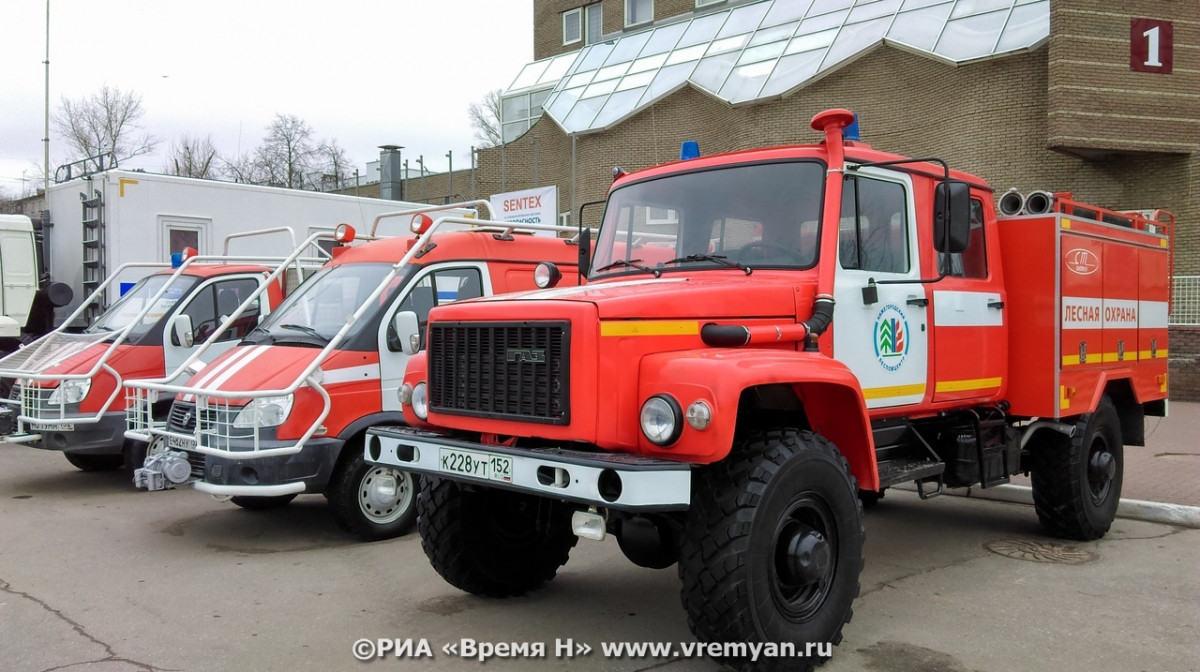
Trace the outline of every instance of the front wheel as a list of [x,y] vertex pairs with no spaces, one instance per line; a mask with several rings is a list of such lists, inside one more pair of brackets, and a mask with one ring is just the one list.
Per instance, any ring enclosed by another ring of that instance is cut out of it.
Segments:
[[[791,643],[806,656],[799,669],[809,669],[829,652],[821,649],[840,642],[843,625],[851,619],[853,599],[858,595],[864,536],[863,517],[856,484],[845,459],[829,441],[811,432],[787,429],[760,433],[739,440],[727,460],[696,471],[693,501],[686,523],[679,568],[683,603],[692,632],[704,642]],[[756,661],[738,658],[721,661],[737,669],[793,669],[795,659],[778,658]]]
[[372,541],[393,538],[407,533],[415,523],[417,512],[415,503],[420,480],[409,472],[386,466],[369,464],[364,459],[360,443],[356,450],[352,443],[345,448],[352,451],[342,459],[328,487],[326,495],[336,522],[344,530],[366,541]]
[[487,488],[468,489],[453,481],[427,477],[418,498],[418,522],[423,548],[433,567],[448,583],[466,592],[494,597],[518,596],[552,579],[559,568],[567,562],[570,550],[577,542],[570,523],[572,509],[562,502],[534,496]]
[[124,456],[120,454],[89,454],[65,452],[64,456],[69,463],[82,471],[89,472],[109,471],[121,468],[124,464]]
[[1073,436],[1044,432],[1036,437],[1031,446],[1031,481],[1036,512],[1044,528],[1054,536],[1084,541],[1100,538],[1108,531],[1115,516],[1120,497],[1123,478],[1123,450],[1119,417],[1110,398],[1104,395],[1094,413],[1082,416],[1076,424]]

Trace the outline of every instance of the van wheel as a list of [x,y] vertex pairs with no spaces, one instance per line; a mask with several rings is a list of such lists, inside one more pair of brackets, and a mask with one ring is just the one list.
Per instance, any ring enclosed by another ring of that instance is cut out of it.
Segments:
[[65,452],[64,456],[70,464],[85,472],[109,471],[121,468],[124,463],[124,456],[120,454],[88,454]]
[[468,489],[453,481],[427,477],[418,498],[418,522],[423,548],[433,568],[451,585],[470,593],[495,597],[505,597],[521,595],[551,580],[568,559],[570,550],[577,542],[570,523],[572,508],[560,501],[490,488]]
[[1075,426],[1074,436],[1068,437],[1058,433],[1044,432],[1036,436],[1036,443],[1031,446],[1031,480],[1035,509],[1043,527],[1054,536],[1077,540],[1093,540],[1101,537],[1110,529],[1119,502],[1123,479],[1123,450],[1119,418],[1110,397],[1104,396],[1094,413],[1082,415]]
[[343,457],[325,493],[337,524],[346,531],[366,541],[389,539],[405,534],[412,528],[417,516],[416,501],[420,480],[410,472],[386,466],[370,464],[364,460],[361,443],[350,443],[343,450],[351,451]]
[[[842,629],[852,616],[852,600],[859,594],[864,534],[863,515],[855,480],[844,457],[828,440],[809,431],[785,429],[752,434],[738,441],[728,459],[697,471],[679,565],[683,603],[691,630],[702,642],[791,642],[810,655],[798,669],[810,670],[820,660],[821,648],[840,643]],[[736,669],[792,669],[795,659],[758,660],[728,658],[720,661]]]
[[[125,469],[131,472],[143,467],[146,459],[149,454],[149,443],[130,439],[126,439],[122,450],[123,462]],[[154,441],[156,444],[156,452],[162,452],[162,449],[165,445],[165,440],[161,437],[155,437]]]
[[251,510],[267,510],[280,508],[290,503],[298,495],[294,494],[274,496],[234,496],[229,499],[232,503],[244,509]]

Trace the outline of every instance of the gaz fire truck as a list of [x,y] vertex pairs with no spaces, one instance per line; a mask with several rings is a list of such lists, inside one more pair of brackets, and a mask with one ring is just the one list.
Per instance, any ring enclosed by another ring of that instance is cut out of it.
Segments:
[[[233,240],[254,238],[260,248],[277,244],[289,250],[297,245],[292,230],[283,227],[233,234],[225,238],[223,256],[176,253],[175,263],[127,263],[113,270],[57,329],[0,359],[0,378],[10,381],[11,389],[4,402],[6,415],[15,416],[0,444],[21,444],[63,452],[68,462],[85,471],[117,469],[124,464],[140,466],[146,445],[124,439],[126,401],[121,386],[131,378],[162,376],[202,347],[208,360],[228,349],[255,327],[257,320],[280,302],[283,282],[270,282],[273,261],[277,266],[284,256],[268,259],[260,256],[233,256],[228,253]],[[149,272],[95,318],[81,333],[68,331],[68,326],[106,300],[108,289],[120,280]],[[163,417],[168,407],[161,405],[153,412]],[[243,302],[243,311],[232,315]],[[276,242],[286,235],[287,244]]]
[[[262,509],[285,505],[302,492],[324,494],[340,527],[367,541],[403,535],[413,525],[419,480],[406,471],[364,463],[362,438],[368,425],[402,421],[397,393],[408,357],[423,348],[423,326],[430,308],[462,299],[535,288],[535,267],[542,261],[569,269],[573,278],[578,257],[574,241],[557,237],[558,232],[575,233],[567,227],[520,224],[520,230],[539,229],[549,237],[514,231],[513,225],[465,217],[467,206],[487,207],[487,200],[380,215],[365,243],[351,247],[356,235],[351,227],[338,227],[333,260],[300,287],[237,346],[181,384],[143,379],[127,385],[132,397],[127,436],[152,443],[144,467],[136,472],[135,484],[153,491],[189,484],[206,493],[229,497],[240,507]],[[413,236],[381,236],[374,231],[384,217],[411,217]],[[176,398],[166,423],[155,423],[147,410],[164,394]],[[433,233],[443,225],[472,226],[474,230]]]
[[[842,137],[853,114],[835,108],[812,119],[824,142],[695,158],[616,177],[608,197],[586,284],[440,307],[429,314],[426,354],[411,360],[400,392],[409,427],[373,427],[366,440],[367,462],[424,474],[418,505],[421,543],[436,572],[462,591],[493,596],[519,595],[553,578],[579,537],[601,539],[611,533],[629,560],[646,567],[677,566],[690,629],[703,642],[838,643],[859,589],[864,531],[860,496],[871,502],[893,485],[914,481],[922,499],[962,485],[989,488],[1029,471],[1038,516],[1050,534],[1092,540],[1108,531],[1121,492],[1123,445],[1144,445],[1143,417],[1166,415],[1168,278],[1171,218],[1116,212],[1075,202],[1067,194],[1028,200],[1023,214],[997,219],[990,186],[935,159],[908,159]],[[815,660],[725,661],[737,668],[808,669]]]

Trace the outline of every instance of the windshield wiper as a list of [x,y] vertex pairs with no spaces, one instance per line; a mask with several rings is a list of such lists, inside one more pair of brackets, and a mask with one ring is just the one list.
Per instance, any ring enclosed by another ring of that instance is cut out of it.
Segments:
[[632,260],[617,260],[600,268],[594,270],[594,272],[602,272],[617,267],[626,267],[652,273],[656,278],[661,276],[661,270],[657,269],[638,263],[642,261],[641,259],[636,259]]
[[313,328],[306,325],[290,324],[280,324],[280,328],[300,331],[308,335],[328,343],[329,339]]
[[753,271],[749,266],[738,262],[729,261],[725,255],[702,254],[695,254],[669,260],[662,263],[668,264],[688,262],[711,261],[732,268],[737,268],[748,275]]

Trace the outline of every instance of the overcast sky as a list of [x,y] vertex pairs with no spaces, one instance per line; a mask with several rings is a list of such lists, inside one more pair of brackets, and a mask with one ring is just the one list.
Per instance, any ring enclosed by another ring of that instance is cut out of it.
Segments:
[[[445,170],[451,149],[456,169],[469,166],[469,149],[475,142],[467,117],[467,107],[493,88],[506,88],[532,56],[532,2],[528,0],[106,0],[50,0],[50,99],[52,113],[63,97],[75,99],[92,94],[105,84],[142,95],[144,112],[143,129],[163,139],[156,155],[133,158],[121,167],[161,171],[170,141],[181,134],[211,135],[219,153],[247,152],[259,144],[276,113],[297,115],[314,128],[316,140],[337,139],[357,167],[378,158],[378,144],[401,144],[412,169],[422,153],[430,170]],[[22,173],[40,187],[39,165],[43,157],[46,8],[45,0],[11,0],[0,11],[4,28],[0,41],[0,188],[14,195],[22,191]],[[51,125],[50,171],[63,162],[67,152]]]

